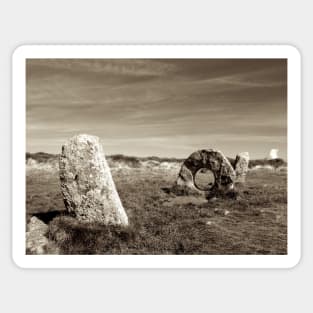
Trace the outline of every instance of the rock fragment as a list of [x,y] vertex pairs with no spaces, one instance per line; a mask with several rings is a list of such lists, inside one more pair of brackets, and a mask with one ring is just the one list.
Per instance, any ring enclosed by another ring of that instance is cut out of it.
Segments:
[[33,216],[27,226],[26,239],[26,249],[27,253],[32,254],[45,254],[47,245],[49,244],[49,240],[48,239],[45,235],[47,233],[48,229],[48,225],[47,225],[37,218],[38,217]]

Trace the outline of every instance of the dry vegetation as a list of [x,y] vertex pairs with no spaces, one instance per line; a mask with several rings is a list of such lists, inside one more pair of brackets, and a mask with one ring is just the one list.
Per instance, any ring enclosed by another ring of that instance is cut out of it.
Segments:
[[[49,224],[48,235],[62,254],[287,254],[287,172],[283,170],[271,170],[265,169],[253,170],[248,173],[246,184],[240,188],[237,199],[215,199],[208,201],[196,196],[177,196],[163,191],[174,184],[179,166],[179,160],[167,159],[166,162],[174,165],[168,169],[156,166],[151,168],[141,166],[135,159],[128,159],[133,166],[112,169],[112,174],[120,196],[130,221],[130,226],[126,228],[79,223],[72,217],[65,214],[59,183],[58,171],[50,166],[46,170],[42,167],[29,166],[27,170],[27,219],[35,215]],[[54,159],[45,155],[41,155],[43,164]],[[117,156],[112,162],[124,162],[122,156]],[[154,160],[148,159],[140,161],[160,162],[160,158]]]

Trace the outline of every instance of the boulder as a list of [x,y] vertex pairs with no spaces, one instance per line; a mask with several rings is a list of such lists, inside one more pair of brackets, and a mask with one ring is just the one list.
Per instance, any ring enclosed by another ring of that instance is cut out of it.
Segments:
[[[226,192],[233,189],[234,183],[236,178],[236,174],[233,168],[228,160],[221,151],[212,149],[206,150],[200,150],[195,152],[188,157],[183,163],[177,179],[175,188],[178,186],[185,189],[189,189],[192,191],[197,191],[200,193],[208,193],[214,194],[218,192]],[[195,177],[197,173],[206,172],[202,169],[206,169],[212,172],[214,176],[214,182],[208,184],[207,188],[199,188],[195,182]]]
[[237,176],[236,181],[236,182],[243,183],[245,182],[246,175],[248,171],[249,161],[249,153],[247,152],[241,152],[236,156],[235,165],[235,171]]
[[47,233],[48,229],[48,225],[47,225],[37,218],[38,217],[33,216],[27,226],[26,239],[26,250],[28,254],[45,254],[47,246],[48,246],[49,242],[48,238],[44,235]]
[[111,173],[110,169],[105,158],[103,150],[98,137],[83,134],[72,137],[63,146],[59,162],[61,189],[66,209],[71,213],[76,216],[78,220],[85,222],[95,222],[103,224],[124,225],[128,225],[128,219],[117,192]]

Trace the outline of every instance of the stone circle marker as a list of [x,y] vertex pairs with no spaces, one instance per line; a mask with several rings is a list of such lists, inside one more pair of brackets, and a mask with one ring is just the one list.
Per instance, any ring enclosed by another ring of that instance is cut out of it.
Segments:
[[103,150],[98,137],[83,134],[72,137],[62,147],[62,151],[59,161],[61,188],[65,205],[67,210],[75,215],[78,220],[86,222],[97,222],[103,224],[124,225],[128,225],[128,218],[118,195],[111,173],[110,169],[105,158]]
[[[214,192],[218,190],[221,191],[228,191],[232,189],[236,180],[236,175],[235,171],[227,158],[223,154],[221,151],[216,150],[212,149],[206,150],[200,150],[193,153],[186,159],[182,165],[180,172],[176,181],[176,185],[180,187],[186,187],[192,190],[197,191],[201,193],[208,191]],[[207,188],[200,189],[196,182],[195,178],[198,172],[206,172],[202,169],[210,170],[214,176],[214,181],[208,184]]]
[[236,181],[236,182],[243,183],[245,182],[246,175],[248,171],[249,161],[249,153],[247,152],[241,152],[236,156],[235,165],[235,171],[237,176]]

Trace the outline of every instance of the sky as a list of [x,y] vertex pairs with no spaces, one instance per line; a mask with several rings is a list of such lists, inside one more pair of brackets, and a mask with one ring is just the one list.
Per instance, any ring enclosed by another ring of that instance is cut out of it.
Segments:
[[226,156],[233,157],[239,152],[248,151],[251,158],[266,158],[271,148],[279,149],[279,156],[287,160],[287,61],[283,59],[28,59],[26,65],[26,92],[27,152],[37,152],[60,153],[62,145],[68,138],[81,133],[99,136],[106,155],[121,154],[135,156],[160,156],[186,158],[196,150],[214,148],[221,150]]

